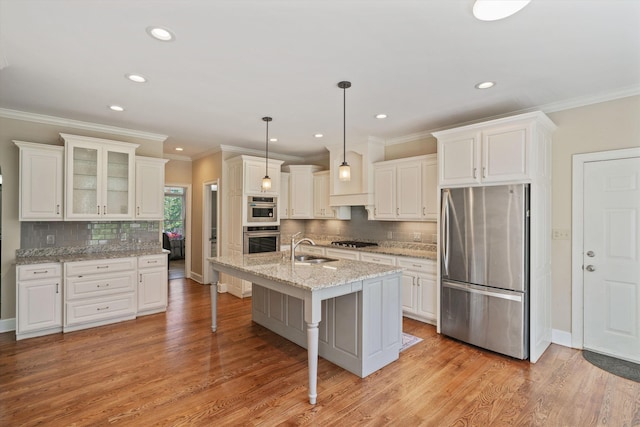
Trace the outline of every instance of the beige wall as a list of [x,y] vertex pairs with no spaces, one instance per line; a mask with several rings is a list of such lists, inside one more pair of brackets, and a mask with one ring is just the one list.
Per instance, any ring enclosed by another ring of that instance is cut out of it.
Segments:
[[165,166],[165,183],[169,184],[184,185],[192,185],[192,160],[185,161],[185,160],[170,159],[168,163]]
[[0,117],[0,169],[3,175],[2,198],[2,252],[0,256],[0,319],[9,319],[15,317],[15,268],[13,264],[15,257],[15,251],[20,248],[20,224],[18,220],[18,182],[19,170],[18,166],[19,152],[17,146],[11,141],[16,140],[55,145],[63,145],[59,137],[59,133],[63,133],[109,139],[140,144],[135,154],[152,157],[162,157],[163,147],[162,142],[145,140],[140,138],[127,137],[65,126],[38,123],[24,120],[19,120]]
[[[552,206],[552,228],[571,230],[572,166],[572,155],[576,154],[636,147],[640,146],[640,95],[548,114],[551,119],[558,127],[553,136],[553,156],[552,169],[553,183]],[[568,332],[571,330],[571,240],[553,240],[552,244],[553,266],[553,310],[552,328]]]
[[201,275],[204,273],[203,266],[203,186],[205,182],[210,182],[220,178],[222,183],[222,153],[220,152],[193,161],[192,166],[192,183],[193,187],[192,196],[192,208],[191,217],[192,221],[191,260],[191,270],[194,274]]
[[393,160],[403,158],[436,153],[437,149],[437,141],[435,137],[427,137],[427,138],[399,144],[390,145],[385,147],[385,160]]

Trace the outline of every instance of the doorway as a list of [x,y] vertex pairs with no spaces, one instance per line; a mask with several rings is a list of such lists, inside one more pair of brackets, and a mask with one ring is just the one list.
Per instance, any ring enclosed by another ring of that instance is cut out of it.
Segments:
[[179,186],[166,186],[164,193],[164,211],[163,232],[168,238],[169,248],[170,252],[169,257],[169,280],[187,277],[185,265],[186,255],[187,208],[187,188]]
[[640,364],[640,217],[640,149],[631,149],[575,155],[573,165],[572,318],[572,347],[586,349]]
[[219,242],[220,216],[219,212],[220,202],[219,180],[205,182],[203,186],[203,250],[203,283],[209,284],[211,279],[209,265],[206,258],[215,257],[220,253]]

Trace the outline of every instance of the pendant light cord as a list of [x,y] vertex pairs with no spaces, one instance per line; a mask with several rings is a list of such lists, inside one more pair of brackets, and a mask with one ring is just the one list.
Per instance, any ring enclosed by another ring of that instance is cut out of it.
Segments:
[[269,132],[268,130],[269,126],[269,122],[267,119],[266,124],[266,154],[265,173],[265,177],[268,176],[268,152]]
[[346,163],[346,87],[347,86],[343,87],[343,163]]

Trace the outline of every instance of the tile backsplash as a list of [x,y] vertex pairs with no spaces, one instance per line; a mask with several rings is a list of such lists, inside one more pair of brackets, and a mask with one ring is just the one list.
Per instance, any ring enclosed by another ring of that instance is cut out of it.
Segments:
[[281,220],[282,241],[285,245],[292,234],[301,231],[307,236],[325,236],[330,240],[352,240],[378,242],[390,242],[435,243],[437,235],[437,224],[433,222],[387,221],[367,220],[367,211],[361,206],[352,206],[351,211],[351,220]]
[[21,222],[21,249],[51,248],[58,247],[72,247],[127,244],[138,243],[159,242],[161,221],[136,221],[102,222],[98,221],[86,222],[74,221],[72,222]]

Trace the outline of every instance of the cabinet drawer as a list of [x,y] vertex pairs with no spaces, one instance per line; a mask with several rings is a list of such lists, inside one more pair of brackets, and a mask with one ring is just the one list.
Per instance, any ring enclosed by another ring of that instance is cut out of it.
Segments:
[[359,252],[355,251],[339,249],[327,248],[325,250],[325,255],[328,257],[351,260],[360,260]]
[[102,273],[106,273],[130,270],[136,271],[137,258],[133,257],[129,257],[127,258],[121,258],[70,262],[65,264],[65,273],[66,277]]
[[435,273],[436,267],[434,260],[428,260],[413,258],[401,257],[397,257],[397,265],[408,269],[414,271],[418,271],[430,273]]
[[138,258],[138,268],[149,268],[162,266],[166,267],[167,263],[167,254],[160,254],[154,255],[142,256]]
[[396,258],[395,256],[376,254],[361,252],[360,255],[360,260],[362,261],[394,266],[396,265]]
[[135,303],[135,293],[126,293],[95,299],[67,302],[66,307],[66,325],[70,325],[93,322],[122,316],[135,315],[136,310]]
[[101,275],[91,275],[82,277],[73,276],[66,279],[65,283],[66,299],[69,300],[81,298],[94,297],[116,293],[134,291],[136,287],[136,275],[135,271],[115,273]]
[[17,281],[42,279],[47,278],[61,278],[61,265],[58,263],[46,263],[44,264],[37,264],[21,265],[17,266]]

